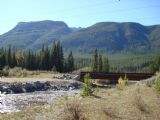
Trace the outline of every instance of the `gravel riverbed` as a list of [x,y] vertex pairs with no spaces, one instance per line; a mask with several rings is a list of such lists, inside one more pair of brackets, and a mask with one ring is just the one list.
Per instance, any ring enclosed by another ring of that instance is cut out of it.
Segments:
[[13,94],[0,94],[0,113],[1,113],[17,112],[24,109],[27,107],[33,106],[37,106],[45,104],[53,104],[56,99],[59,98],[63,98],[67,96],[76,96],[74,95],[79,94],[80,91],[78,89],[76,90],[71,90],[65,91],[61,90],[55,91],[38,91],[29,93]]

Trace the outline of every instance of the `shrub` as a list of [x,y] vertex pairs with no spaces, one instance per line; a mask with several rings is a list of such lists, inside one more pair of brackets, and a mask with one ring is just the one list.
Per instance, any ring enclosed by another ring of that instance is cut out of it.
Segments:
[[156,91],[160,92],[160,77],[155,83],[154,87]]
[[8,76],[13,77],[25,77],[29,74],[28,73],[26,69],[23,69],[19,67],[14,67],[16,68],[9,69],[9,71]]
[[124,86],[126,86],[128,82],[128,79],[126,75],[125,76],[124,78],[120,77],[118,80],[118,84]]
[[138,87],[136,91],[135,96],[133,100],[135,107],[140,110],[140,111],[145,113],[149,113],[149,109],[148,106],[142,98],[141,94],[140,93],[140,88]]
[[94,90],[92,87],[92,80],[90,78],[89,74],[86,74],[84,77],[84,82],[81,89],[82,89],[81,97],[82,96],[91,96],[93,94]]
[[41,73],[38,71],[30,71],[30,75],[39,75]]
[[66,120],[86,120],[86,119],[83,113],[82,109],[80,105],[80,102],[76,100],[72,100],[72,101],[66,103],[65,107],[64,108],[65,115],[63,119]]
[[120,90],[123,90],[126,85],[127,85],[128,81],[128,79],[126,75],[125,76],[124,78],[120,77],[118,80],[118,85],[116,85],[116,88]]
[[121,118],[120,117],[116,115],[116,109],[110,108],[103,108],[102,111],[104,114],[107,120],[108,119],[123,119]]
[[145,83],[147,87],[152,87],[153,84],[155,84],[155,81],[151,80],[147,80]]
[[8,76],[9,75],[9,71],[10,67],[9,66],[5,66],[2,71],[2,72],[4,76]]

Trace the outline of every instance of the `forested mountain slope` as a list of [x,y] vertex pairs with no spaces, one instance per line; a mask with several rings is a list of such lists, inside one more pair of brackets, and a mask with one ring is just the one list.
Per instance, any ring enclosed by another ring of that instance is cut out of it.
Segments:
[[21,22],[16,25],[13,29],[6,33],[0,36],[0,47],[8,47],[9,45],[17,47],[17,48],[27,50],[27,49],[38,50],[44,45],[52,45],[53,42],[58,40],[61,41],[65,52],[72,50],[75,52],[80,53],[91,53],[96,48],[103,52],[112,53],[151,53],[151,52],[155,53],[160,52],[160,25],[149,26],[145,26],[137,23],[129,22],[122,23],[110,22],[103,22],[97,23],[89,27],[85,28],[69,28],[66,23],[59,21],[54,21],[44,20],[46,21],[30,22]]

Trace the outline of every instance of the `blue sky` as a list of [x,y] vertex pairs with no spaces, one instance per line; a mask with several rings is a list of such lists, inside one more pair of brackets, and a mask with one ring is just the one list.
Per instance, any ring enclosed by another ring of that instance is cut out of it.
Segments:
[[63,21],[67,23],[70,27],[86,27],[94,24],[98,22],[108,21],[123,22],[128,22],[126,21],[134,22],[138,22],[142,24],[147,25],[160,24],[160,0],[119,0],[106,0],[0,0],[0,34],[2,34],[13,28],[18,22],[22,22],[48,20]]

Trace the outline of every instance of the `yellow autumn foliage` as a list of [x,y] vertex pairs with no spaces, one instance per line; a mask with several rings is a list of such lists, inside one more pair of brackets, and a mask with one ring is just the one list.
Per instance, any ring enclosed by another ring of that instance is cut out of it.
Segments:
[[118,80],[118,84],[121,85],[125,86],[126,84],[127,86],[128,79],[126,75],[125,76],[124,78],[120,77]]

